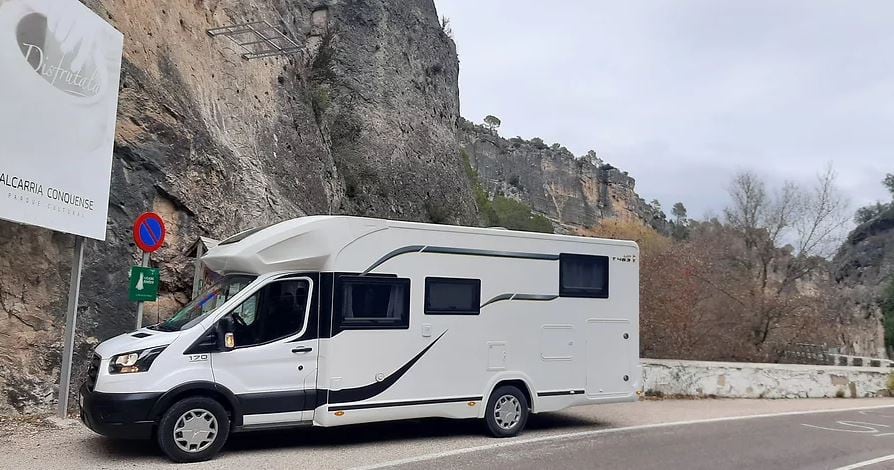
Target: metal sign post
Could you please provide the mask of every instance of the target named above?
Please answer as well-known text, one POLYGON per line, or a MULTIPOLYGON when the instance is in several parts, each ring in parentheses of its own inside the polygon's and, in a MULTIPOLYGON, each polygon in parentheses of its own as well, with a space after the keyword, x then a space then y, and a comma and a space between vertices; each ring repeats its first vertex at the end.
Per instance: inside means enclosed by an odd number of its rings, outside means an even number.
MULTIPOLYGON (((137 303, 137 308, 136 329, 139 330, 142 326, 144 304, 143 300, 137 303)), ((141 267, 148 267, 150 259, 150 252, 143 252, 141 267)))
POLYGON ((70 281, 70 285, 65 327, 62 359, 57 411, 58 417, 63 418, 67 417, 71 372, 78 304, 83 256, 84 237, 76 235, 70 281))

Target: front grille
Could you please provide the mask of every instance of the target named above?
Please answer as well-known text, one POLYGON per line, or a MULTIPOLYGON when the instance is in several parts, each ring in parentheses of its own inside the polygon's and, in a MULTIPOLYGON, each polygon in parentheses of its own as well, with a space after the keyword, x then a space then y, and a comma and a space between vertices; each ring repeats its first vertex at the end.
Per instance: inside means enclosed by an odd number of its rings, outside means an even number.
POLYGON ((89 390, 93 391, 95 387, 99 370, 101 360, 100 356, 94 354, 87 371, 87 376, 86 383, 89 390))

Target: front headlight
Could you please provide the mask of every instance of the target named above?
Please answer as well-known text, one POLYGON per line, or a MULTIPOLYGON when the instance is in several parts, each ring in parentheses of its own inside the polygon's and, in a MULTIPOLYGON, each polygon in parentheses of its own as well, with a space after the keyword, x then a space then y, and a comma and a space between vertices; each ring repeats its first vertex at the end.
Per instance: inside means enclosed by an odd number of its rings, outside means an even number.
POLYGON ((156 358, 167 346, 161 346, 142 350, 124 353, 113 356, 110 361, 109 370, 109 374, 118 374, 142 372, 147 371, 156 358))

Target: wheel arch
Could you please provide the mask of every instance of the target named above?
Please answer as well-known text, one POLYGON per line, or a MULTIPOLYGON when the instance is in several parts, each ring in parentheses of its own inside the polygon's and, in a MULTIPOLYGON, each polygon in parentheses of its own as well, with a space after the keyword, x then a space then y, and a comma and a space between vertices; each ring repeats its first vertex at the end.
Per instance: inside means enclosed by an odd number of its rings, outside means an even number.
POLYGON ((231 427, 242 426, 242 411, 237 398, 229 389, 213 382, 201 381, 195 381, 182 384, 164 393, 158 400, 153 408, 151 416, 156 420, 160 418, 168 408, 178 401, 184 398, 196 396, 202 396, 214 399, 220 403, 227 411, 230 415, 231 427))
POLYGON ((531 414, 536 412, 536 395, 533 388, 530 383, 530 379, 522 375, 502 375, 504 376, 495 377, 483 398, 482 406, 479 412, 479 417, 483 418, 485 414, 488 403, 493 392, 499 387, 508 385, 517 387, 526 397, 531 414))

